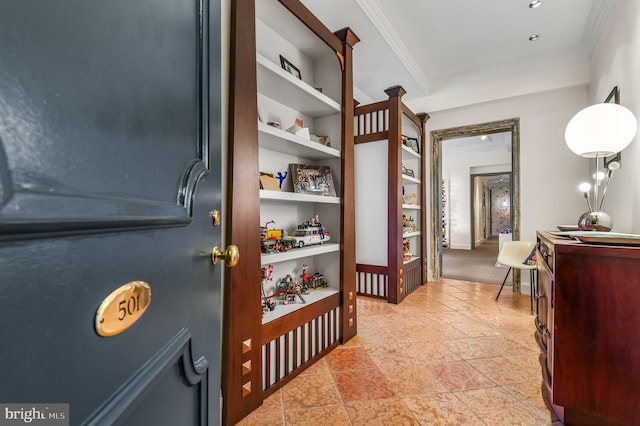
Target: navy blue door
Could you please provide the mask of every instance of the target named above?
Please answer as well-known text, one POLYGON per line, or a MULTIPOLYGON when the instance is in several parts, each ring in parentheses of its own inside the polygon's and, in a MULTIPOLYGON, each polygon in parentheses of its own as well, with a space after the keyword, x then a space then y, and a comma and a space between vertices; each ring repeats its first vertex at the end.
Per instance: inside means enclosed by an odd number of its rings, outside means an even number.
MULTIPOLYGON (((221 245, 220 227, 213 224, 212 211, 221 211, 220 170, 220 21, 218 0, 56 0, 3 1, 0 7, 0 340, 0 404, 22 404, 25 411, 39 404, 69 404, 69 424, 189 425, 218 423, 220 390, 221 273, 224 263, 211 264, 211 247, 221 245), (99 308, 113 291, 136 281, 149 284, 151 301, 142 315, 135 299, 115 304, 116 328, 108 338, 100 334, 99 308), (118 324, 125 316, 130 323, 126 329, 118 324)), ((9 411, 0 410, 0 425, 5 421, 9 411)))

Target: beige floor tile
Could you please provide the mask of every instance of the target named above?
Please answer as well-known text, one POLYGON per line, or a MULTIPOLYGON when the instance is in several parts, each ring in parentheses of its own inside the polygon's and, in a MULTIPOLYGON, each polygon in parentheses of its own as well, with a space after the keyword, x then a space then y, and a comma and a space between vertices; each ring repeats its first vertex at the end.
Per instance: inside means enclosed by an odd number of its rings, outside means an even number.
POLYGON ((402 352, 404 352, 407 357, 418 360, 433 363, 460 360, 459 356, 449 349, 441 342, 428 338, 422 341, 404 343, 402 347, 402 352))
POLYGON ((506 390, 498 387, 484 389, 455 392, 456 396, 464 403, 482 420, 489 425, 540 425, 546 422, 545 418, 506 390))
POLYGON ((529 315, 529 300, 527 295, 512 294, 510 289, 506 289, 498 302, 493 301, 498 287, 494 285, 444 279, 418 288, 397 306, 377 299, 358 297, 358 335, 346 343, 336 348, 268 398, 260 407, 240 422, 241 426, 318 425, 435 425, 553 425, 556 420, 546 408, 540 392, 541 375, 538 360, 538 348, 535 342, 533 316, 529 315))
POLYGON ((370 370, 362 370, 342 371, 334 372, 333 377, 342 400, 346 403, 358 401, 382 399, 390 398, 395 396, 394 392, 389 386, 385 378, 377 368, 370 370))
POLYGON ((501 354, 497 351, 478 338, 464 338, 462 339, 457 339, 444 341, 443 345, 454 353, 460 358, 466 360, 493 357, 501 354))
POLYGON ((506 385, 503 388, 508 391, 512 392, 512 394, 534 409, 550 423, 558 421, 557 417, 547 406, 542 395, 542 383, 528 382, 506 385))
POLYGON ((322 358, 316 362, 309 367, 303 372, 302 371, 301 376, 303 375, 322 374, 326 374, 330 372, 328 367, 324 358, 322 358))
POLYGON ((360 347, 355 347, 351 348, 347 348, 340 350, 335 350, 326 355, 324 358, 330 371, 340 371, 370 369, 375 368, 375 365, 368 354, 366 350, 360 347))
POLYGON ((283 413, 276 413, 260 414, 252 413, 246 417, 236 424, 238 426, 276 426, 285 425, 284 417, 283 413))
POLYGON ((495 382, 491 380, 465 361, 457 361, 453 362, 437 364, 431 364, 427 367, 450 391, 477 389, 497 386, 495 382))
POLYGON ((532 363, 525 361, 522 357, 516 356, 511 356, 476 359, 471 359, 467 361, 486 376, 500 385, 504 385, 529 381, 539 381, 541 374, 539 364, 536 366, 537 358, 535 354, 531 354, 532 363))
POLYGON ((351 425, 346 409, 342 405, 330 407, 316 408, 305 410, 284 411, 285 425, 308 426, 347 426, 351 425))
POLYGON ((403 398, 404 403, 421 425, 438 426, 482 426, 486 424, 476 415, 452 393, 445 393, 424 397, 403 398))
POLYGON ((353 426, 387 426, 391 425, 396 426, 410 426, 419 424, 407 407, 397 398, 388 399, 373 401, 365 401, 345 405, 353 426))
POLYGON ((343 403, 341 399, 336 386, 330 374, 316 374, 314 375, 302 375, 294 379, 282 388, 282 394, 283 406, 285 410, 292 410, 296 409, 317 407, 340 404, 343 403))
POLYGON ((390 387, 399 397, 403 397, 417 395, 425 395, 446 392, 448 389, 430 372, 425 363, 408 358, 399 358, 379 357, 374 360, 390 387))
POLYGON ((252 414, 261 415, 276 413, 280 413, 283 411, 282 390, 279 390, 264 400, 261 406, 256 409, 252 414))

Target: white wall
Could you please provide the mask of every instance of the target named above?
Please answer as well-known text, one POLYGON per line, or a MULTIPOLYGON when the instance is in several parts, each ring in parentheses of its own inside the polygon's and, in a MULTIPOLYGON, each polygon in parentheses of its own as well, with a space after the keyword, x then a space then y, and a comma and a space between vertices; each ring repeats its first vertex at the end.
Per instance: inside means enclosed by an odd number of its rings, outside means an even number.
MULTIPOLYGON (((614 86, 620 86, 620 103, 630 109, 640 119, 640 3, 636 0, 619 0, 607 25, 603 30, 599 43, 592 57, 591 66, 592 81, 588 96, 589 104, 602 102, 614 86)), ((640 139, 637 135, 635 139, 622 153, 621 167, 613 177, 602 209, 610 213, 614 221, 613 231, 620 232, 640 233, 640 139)))
MULTIPOLYGON (((564 129, 572 116, 587 105, 587 88, 582 86, 482 103, 443 111, 429 111, 431 118, 427 123, 428 131, 514 118, 520 118, 520 190, 521 232, 520 236, 521 240, 535 239, 536 230, 554 230, 558 224, 574 224, 582 212, 587 209, 583 199, 577 188, 578 184, 585 179, 588 172, 588 162, 569 151, 564 141, 564 129)), ((420 110, 420 100, 407 103, 415 110, 420 110)), ((428 214, 427 221, 431 220, 428 214)))
POLYGON ((503 100, 452 110, 432 113, 428 131, 446 128, 518 117, 520 121, 520 161, 521 239, 534 239, 536 230, 541 229, 555 229, 556 224, 575 223, 586 207, 577 186, 585 177, 588 167, 586 160, 576 156, 566 146, 564 139, 564 130, 568 121, 575 113, 586 105, 586 88, 575 88, 565 90, 503 100))
MULTIPOLYGON (((443 155, 442 174, 448 188, 448 222, 447 226, 450 248, 471 250, 471 212, 470 199, 471 195, 470 180, 470 175, 474 167, 484 166, 510 162, 510 152, 502 151, 482 151, 470 152, 454 151, 443 155)), ((456 143, 453 141, 444 141, 443 144, 456 143)))

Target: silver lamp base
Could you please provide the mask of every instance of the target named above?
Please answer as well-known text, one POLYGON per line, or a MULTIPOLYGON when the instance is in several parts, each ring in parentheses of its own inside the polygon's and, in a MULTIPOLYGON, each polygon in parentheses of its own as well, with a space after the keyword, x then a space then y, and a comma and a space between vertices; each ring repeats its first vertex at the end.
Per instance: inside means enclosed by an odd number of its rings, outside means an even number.
POLYGON ((599 211, 593 212, 586 212, 581 215, 578 222, 578 226, 581 230, 598 231, 602 231, 607 232, 611 230, 613 226, 613 221, 610 215, 605 212, 599 211))

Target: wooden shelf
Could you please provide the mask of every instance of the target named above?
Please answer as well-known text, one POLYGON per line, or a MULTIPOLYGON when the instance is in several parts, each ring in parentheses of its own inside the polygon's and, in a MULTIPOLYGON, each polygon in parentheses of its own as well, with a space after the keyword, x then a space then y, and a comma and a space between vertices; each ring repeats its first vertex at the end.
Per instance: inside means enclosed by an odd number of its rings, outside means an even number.
POLYGON ((291 74, 285 71, 278 65, 270 61, 261 55, 257 53, 257 80, 260 93, 270 98, 288 106, 304 114, 314 117, 321 117, 340 113, 342 108, 340 104, 291 74))
POLYGON ((405 265, 412 262, 416 260, 419 260, 420 258, 421 257, 412 256, 412 258, 407 260, 403 260, 403 264, 405 265))
MULTIPOLYGON (((328 28, 298 0, 244 0, 230 3, 232 11, 230 65, 242 75, 232 80, 229 90, 229 180, 227 237, 242 253, 239 267, 231 269, 225 277, 225 298, 231 330, 223 358, 223 378, 228 396, 223 412, 227 423, 235 424, 280 388, 333 348, 355 336, 357 331, 356 299, 347 297, 356 293, 355 232, 353 172, 354 162, 352 59, 352 48, 359 38, 348 28, 335 32, 328 28), (273 279, 299 275, 304 264, 312 264, 320 270, 331 287, 314 291, 302 296, 307 302, 276 306, 276 310, 263 314, 261 291, 256 286, 256 272, 268 264, 274 264, 273 279), (293 192, 290 172, 283 191, 258 190, 254 176, 261 171, 287 170, 287 164, 328 165, 336 185, 336 196, 311 195, 293 192), (291 229, 315 216, 321 217, 323 225, 332 231, 325 243, 297 248, 281 253, 262 253, 259 238, 260 223, 269 220, 291 229), (332 147, 287 132, 288 125, 278 128, 267 125, 267 120, 293 124, 300 118, 312 133, 330 138, 332 147), (288 58, 301 72, 301 79, 286 71, 280 65, 280 58, 288 58)), ((273 289, 264 282, 266 292, 273 289)))
POLYGON ((285 252, 266 254, 261 254, 261 261, 262 265, 271 264, 308 257, 330 253, 340 252, 340 243, 326 243, 300 248, 295 248, 285 252))
POLYGON ((402 238, 407 238, 419 236, 421 235, 421 232, 417 231, 413 232, 405 233, 404 232, 402 238))
POLYGON ((426 196, 423 185, 425 170, 424 160, 426 132, 425 124, 429 114, 415 114, 401 101, 405 91, 400 85, 386 88, 387 100, 359 106, 355 109, 356 159, 356 235, 359 252, 357 271, 362 278, 358 286, 358 294, 384 298, 391 303, 400 303, 405 297, 427 281, 427 271, 424 252, 426 223, 422 206, 426 196), (403 144, 406 136, 417 141, 417 150, 403 144), (386 285, 384 290, 375 285, 369 285, 380 280, 386 285), (371 232, 371 222, 377 223, 378 231, 371 232), (386 192, 380 192, 379 187, 386 187, 386 192), (410 229, 418 229, 413 232, 402 232, 410 229), (404 261, 404 254, 412 257, 404 261))
POLYGON ((404 145, 402 145, 402 148, 403 152, 408 154, 411 156, 415 157, 416 159, 420 159, 420 154, 416 152, 412 149, 404 145))
POLYGON ((307 303, 302 303, 296 296, 296 303, 288 304, 278 304, 275 309, 264 314, 262 320, 263 325, 289 314, 297 310, 305 308, 314 303, 327 298, 339 292, 339 291, 332 288, 321 288, 310 292, 309 294, 302 295, 306 302, 307 303))
POLYGON ((298 136, 278 128, 273 127, 259 121, 258 128, 260 139, 260 147, 269 149, 274 151, 306 158, 313 160, 340 158, 341 154, 340 151, 334 148, 325 146, 319 143, 298 136))
POLYGON ((420 179, 403 174, 402 175, 402 181, 405 182, 409 182, 417 184, 420 184, 420 179))
POLYGON ((403 203, 402 208, 405 210, 419 210, 421 209, 420 205, 404 204, 403 203))
POLYGON ((340 198, 338 197, 313 195, 282 191, 260 190, 260 199, 265 200, 289 202, 302 202, 328 204, 340 204, 340 198))

